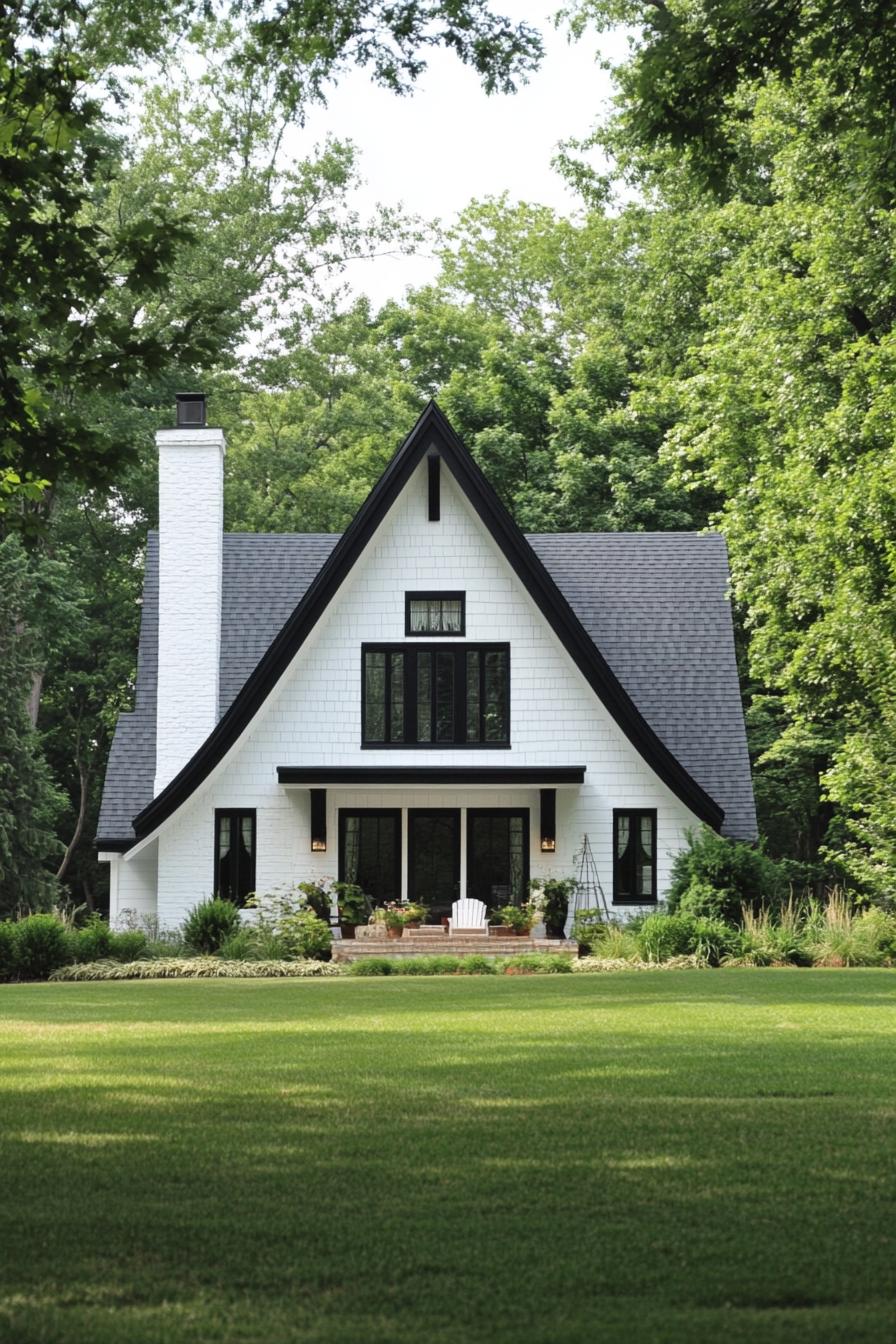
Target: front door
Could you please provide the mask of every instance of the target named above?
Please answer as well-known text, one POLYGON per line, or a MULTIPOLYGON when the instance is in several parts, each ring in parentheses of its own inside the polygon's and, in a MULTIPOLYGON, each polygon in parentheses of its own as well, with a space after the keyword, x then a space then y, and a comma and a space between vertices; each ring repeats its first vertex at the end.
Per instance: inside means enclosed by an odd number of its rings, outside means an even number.
POLYGON ((483 901, 490 911, 508 904, 520 905, 528 899, 529 859, 529 815, 527 809, 467 809, 467 896, 483 901))
POLYGON ((431 921, 438 922, 442 917, 450 915, 452 905, 459 897, 460 871, 460 812, 456 809, 408 809, 408 892, 410 900, 421 902, 429 908, 431 921))

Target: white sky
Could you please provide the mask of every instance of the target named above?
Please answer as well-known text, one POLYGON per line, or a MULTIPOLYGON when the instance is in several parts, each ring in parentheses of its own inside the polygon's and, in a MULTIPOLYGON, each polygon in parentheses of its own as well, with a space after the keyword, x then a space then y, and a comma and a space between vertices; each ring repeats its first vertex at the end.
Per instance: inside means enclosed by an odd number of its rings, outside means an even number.
MULTIPOLYGON (((377 201, 392 205, 402 202, 410 213, 449 222, 472 199, 507 191, 511 198, 546 204, 568 214, 576 208, 576 199, 550 165, 559 141, 572 136, 584 136, 597 118, 606 111, 611 93, 610 75, 596 63, 595 52, 621 61, 627 48, 624 34, 588 34, 575 46, 551 27, 547 0, 494 0, 494 10, 541 28, 547 53, 539 72, 514 95, 486 97, 475 74, 450 53, 436 49, 412 96, 399 97, 373 85, 365 71, 353 71, 331 94, 328 107, 312 112, 302 133, 303 140, 321 140, 326 133, 353 140, 360 150, 365 187, 352 201, 363 214, 377 201)), ((408 286, 426 283, 437 271, 434 257, 418 255, 411 257, 382 257, 352 264, 348 277, 354 289, 367 292, 376 304, 402 296, 408 286)))

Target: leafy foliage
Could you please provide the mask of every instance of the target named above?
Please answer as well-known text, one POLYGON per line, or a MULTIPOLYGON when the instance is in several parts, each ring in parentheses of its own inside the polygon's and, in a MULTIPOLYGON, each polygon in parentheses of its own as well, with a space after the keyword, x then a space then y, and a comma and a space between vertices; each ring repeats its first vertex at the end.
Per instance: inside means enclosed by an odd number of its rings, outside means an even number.
POLYGON ((280 960, 276 961, 230 960, 214 957, 195 957, 186 959, 158 958, 121 963, 108 961, 62 966, 49 977, 55 981, 102 981, 173 979, 219 979, 316 978, 337 976, 342 973, 341 968, 330 963, 315 961, 280 960))
POLYGON ((706 827, 689 835, 688 847, 676 854, 672 866, 667 901, 669 912, 733 921, 738 919, 743 908, 757 908, 761 905, 775 902, 782 896, 783 880, 781 871, 762 851, 749 844, 729 840, 706 827))
POLYGON ((51 914, 33 914, 12 925, 14 936, 13 946, 14 968, 17 978, 28 980, 45 980, 52 972, 66 963, 69 953, 64 925, 56 916, 51 914))
POLYGON ((198 954, 209 955, 216 953, 227 938, 234 934, 240 927, 240 912, 231 901, 216 898, 199 903, 189 913, 183 925, 183 938, 187 947, 198 954))

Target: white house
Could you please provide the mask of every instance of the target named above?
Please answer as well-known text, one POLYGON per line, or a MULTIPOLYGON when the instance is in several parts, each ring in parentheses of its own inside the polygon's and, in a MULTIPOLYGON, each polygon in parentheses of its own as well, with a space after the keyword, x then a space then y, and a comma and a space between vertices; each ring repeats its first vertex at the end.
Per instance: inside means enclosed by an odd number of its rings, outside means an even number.
POLYGON ((587 835, 606 898, 623 914, 662 899, 673 855, 701 821, 739 839, 755 838, 755 815, 735 657, 724 541, 711 533, 523 535, 437 406, 427 407, 343 536, 223 533, 223 433, 205 426, 204 399, 179 397, 177 428, 159 432, 160 527, 148 540, 135 707, 119 719, 106 777, 97 845, 111 872, 111 919, 130 908, 172 924, 214 891, 233 898, 323 876, 357 881, 377 900, 422 898, 439 916, 460 896, 476 896, 492 906, 522 899, 530 875, 570 876, 587 835))

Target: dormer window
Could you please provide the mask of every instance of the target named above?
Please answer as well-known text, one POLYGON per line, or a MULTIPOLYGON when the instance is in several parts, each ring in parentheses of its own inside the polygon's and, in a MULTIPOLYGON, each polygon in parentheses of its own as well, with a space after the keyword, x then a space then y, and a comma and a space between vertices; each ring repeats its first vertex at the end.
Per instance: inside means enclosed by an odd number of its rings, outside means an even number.
POLYGON ((461 592, 410 592, 406 595, 406 611, 405 632, 406 636, 428 635, 459 636, 465 634, 465 594, 461 592))

